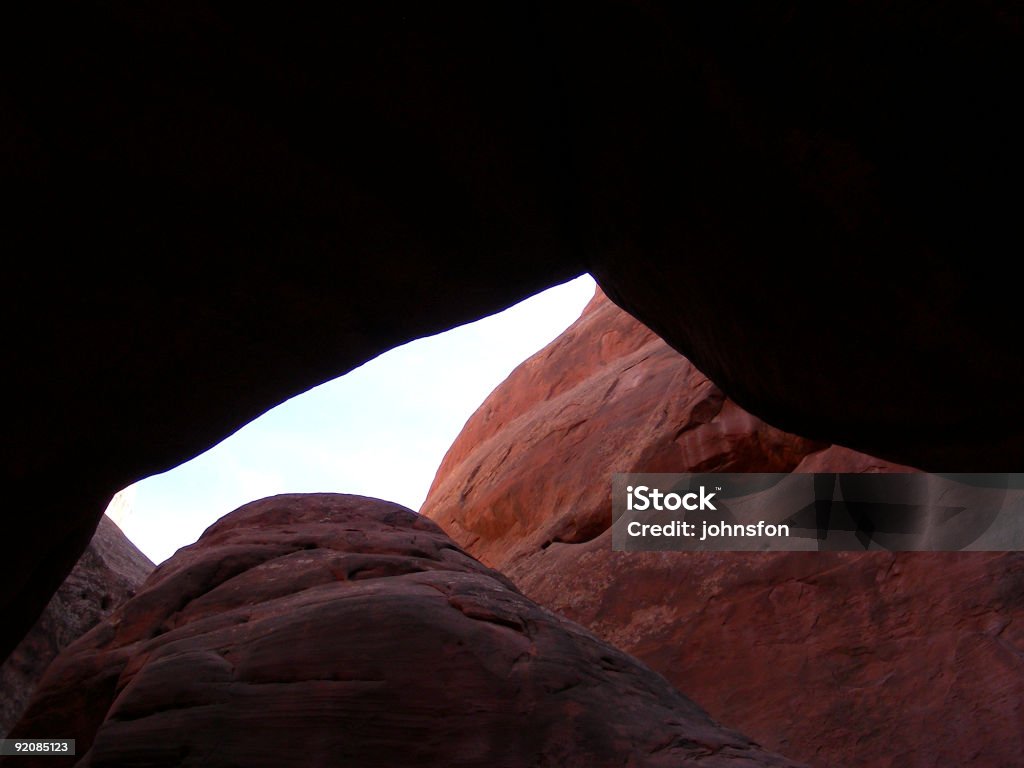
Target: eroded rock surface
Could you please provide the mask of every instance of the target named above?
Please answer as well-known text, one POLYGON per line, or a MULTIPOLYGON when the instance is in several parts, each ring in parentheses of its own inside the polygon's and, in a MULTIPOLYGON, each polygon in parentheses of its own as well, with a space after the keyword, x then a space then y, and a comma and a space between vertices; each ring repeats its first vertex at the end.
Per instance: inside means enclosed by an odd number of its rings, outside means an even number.
POLYGON ((997 768, 1018 763, 1024 747, 1024 558, 1021 553, 620 553, 611 551, 611 476, 613 472, 758 471, 878 472, 912 470, 838 446, 817 443, 781 432, 739 408, 684 358, 598 293, 577 323, 511 374, 473 415, 445 458, 422 510, 472 553, 507 574, 530 598, 579 622, 613 644, 641 658, 720 719, 740 728, 770 747, 820 767, 970 765, 997 768))
POLYGON ((898 469, 896 465, 834 446, 801 438, 775 429, 740 408, 693 365, 637 321, 611 303, 599 289, 581 317, 555 341, 518 367, 473 414, 442 462, 422 510, 483 561, 507 573, 514 573, 519 561, 555 543, 583 543, 601 534, 610 526, 609 480, 613 472, 727 471, 787 472, 804 462, 822 471, 839 468, 898 469))
POLYGON ((77 564, 50 602, 37 622, 0 668, 0 739, 4 736, 21 715, 46 668, 59 652, 130 598, 154 568, 154 564, 128 540, 114 522, 104 515, 93 538, 77 564))
POLYGON ((499 574, 467 555, 431 521, 397 505, 354 495, 281 495, 246 505, 213 525, 195 545, 182 550, 158 568, 139 594, 64 652, 51 667, 14 735, 55 734, 77 739, 81 766, 297 766, 320 765, 403 766, 720 766, 796 766, 714 722, 661 677, 578 626, 535 605, 499 574))

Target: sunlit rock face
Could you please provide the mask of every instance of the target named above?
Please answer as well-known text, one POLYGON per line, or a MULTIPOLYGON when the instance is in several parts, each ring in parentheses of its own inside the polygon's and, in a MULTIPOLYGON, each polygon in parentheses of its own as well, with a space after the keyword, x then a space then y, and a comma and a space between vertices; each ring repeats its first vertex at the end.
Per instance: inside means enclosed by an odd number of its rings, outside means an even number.
POLYGON ((1021 704, 1024 696, 1024 560, 1022 553, 627 553, 611 551, 611 473, 616 472, 885 472, 914 470, 836 445, 815 442, 780 431, 741 409, 689 362, 598 293, 575 325, 512 373, 479 408, 445 457, 422 510, 468 551, 507 574, 531 599, 588 627, 599 636, 645 661, 721 720, 751 734, 762 743, 818 767, 971 765, 993 768, 1016 764, 1024 747, 1021 704))
POLYGON ((363 766, 647 766, 797 766, 718 724, 653 671, 579 627, 526 599, 508 580, 465 553, 431 521, 395 504, 357 496, 313 494, 278 496, 249 504, 216 522, 195 545, 183 549, 157 569, 138 594, 69 648, 53 663, 14 735, 53 733, 77 740, 79 766, 296 766, 348 764, 363 766))
POLYGON ((610 525, 609 489, 612 472, 785 472, 806 468, 810 471, 879 471, 909 469, 856 452, 782 432, 741 409, 689 362, 643 325, 611 303, 599 289, 579 320, 558 338, 516 369, 487 399, 469 420, 442 462, 422 510, 487 563, 504 570, 556 543, 583 543, 604 534, 610 525))
POLYGON ((126 521, 133 515, 137 493, 136 485, 132 485, 116 493, 108 504, 104 513, 107 517, 121 528, 125 526, 126 521))
POLYGON ((85 552, 33 627, 0 668, 0 739, 4 736, 21 715, 46 668, 59 652, 111 613, 134 594, 154 568, 153 563, 133 545, 110 519, 104 517, 85 552))

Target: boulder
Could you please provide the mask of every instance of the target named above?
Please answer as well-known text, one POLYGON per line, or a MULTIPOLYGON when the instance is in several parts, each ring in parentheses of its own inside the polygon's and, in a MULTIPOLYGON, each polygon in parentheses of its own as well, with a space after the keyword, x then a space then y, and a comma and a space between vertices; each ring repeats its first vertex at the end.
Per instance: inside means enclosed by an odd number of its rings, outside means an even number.
MULTIPOLYGON (((716 723, 657 674, 575 624, 532 603, 505 578, 469 556, 429 520, 395 504, 357 496, 314 494, 277 496, 246 505, 212 525, 200 539, 160 566, 136 596, 58 656, 12 735, 76 738, 77 758, 44 758, 47 766, 265 766, 353 765, 366 766, 678 766, 797 766, 716 723)), ((2 764, 28 765, 20 756, 2 764)))

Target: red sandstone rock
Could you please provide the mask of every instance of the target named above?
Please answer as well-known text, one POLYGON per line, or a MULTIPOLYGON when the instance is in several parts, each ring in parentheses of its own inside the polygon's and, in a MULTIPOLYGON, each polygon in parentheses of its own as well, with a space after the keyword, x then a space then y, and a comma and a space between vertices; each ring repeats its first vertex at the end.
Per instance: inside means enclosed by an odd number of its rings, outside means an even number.
POLYGON ((644 660, 723 721, 733 724, 772 748, 819 766, 982 766, 996 768, 1019 764, 1024 742, 1024 555, 975 553, 620 553, 611 551, 610 474, 625 471, 891 471, 908 469, 843 448, 816 443, 778 431, 743 411, 657 337, 598 294, 577 323, 509 376, 474 414, 444 460, 423 509, 469 551, 505 573, 532 599, 586 626, 606 640, 644 660))
POLYGON ((51 600, 37 622, 0 668, 0 739, 4 736, 21 715, 46 668, 59 652, 130 598, 153 570, 153 563, 128 540, 114 522, 104 515, 90 544, 71 573, 51 600))
POLYGON ((0 561, 0 659, 23 637, 86 547, 108 498, 121 487, 194 457, 268 408, 410 339, 480 317, 587 269, 623 304, 686 354, 745 407, 797 432, 941 470, 1018 470, 1024 456, 1024 360, 1018 287, 1001 265, 1020 248, 1021 111, 1016 105, 1022 46, 1020 5, 1006 0, 909 5, 803 0, 784 4, 598 0, 581 13, 575 4, 297 3, 282 7, 249 3, 17 3, 5 18, 0 94, 5 293, 0 308, 8 408, 0 438, 0 479, 13 508, 36 510, 3 521, 8 547, 0 561))
POLYGON ((517 368, 474 413, 443 460, 422 510, 487 564, 505 571, 526 557, 556 542, 578 543, 598 536, 610 526, 609 478, 615 472, 704 471, 788 472, 817 456, 817 467, 873 464, 886 469, 896 465, 780 432, 739 408, 691 364, 641 324, 614 306, 599 290, 580 319, 555 341, 517 368))
MULTIPOLYGON (((14 735, 77 738, 81 766, 303 766, 316 765, 401 766, 681 766, 796 766, 714 722, 658 675, 574 624, 526 600, 504 577, 465 554, 431 521, 397 505, 362 497, 324 494, 278 496, 249 504, 214 524, 199 541, 161 565, 137 595, 56 659, 14 735)), ((28 766, 23 758, 9 758, 10 766, 28 766)), ((51 768, 68 761, 45 758, 51 768)))

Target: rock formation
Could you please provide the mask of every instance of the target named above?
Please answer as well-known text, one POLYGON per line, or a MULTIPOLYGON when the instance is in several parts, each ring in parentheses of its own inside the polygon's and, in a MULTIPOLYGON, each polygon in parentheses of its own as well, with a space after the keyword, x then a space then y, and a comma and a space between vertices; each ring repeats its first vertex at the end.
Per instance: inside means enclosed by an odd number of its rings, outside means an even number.
POLYGON ((46 668, 59 652, 111 613, 134 594, 154 568, 153 563, 132 544, 112 521, 105 516, 101 520, 94 537, 71 573, 51 600, 34 626, 0 668, 0 738, 4 737, 22 713, 46 668))
MULTIPOLYGON (((248 504, 217 522, 196 542, 160 566, 138 594, 71 646, 52 665, 14 736, 57 734, 77 740, 79 766, 265 766, 351 765, 368 766, 665 766, 797 766, 716 723, 657 674, 572 623, 530 602, 504 577, 465 554, 434 523, 398 505, 357 496, 316 494, 279 496, 248 504)), ((75 761, 46 757, 49 767, 75 761)), ((8 759, 10 766, 27 765, 21 757, 8 759)))
POLYGON ((1019 249, 1020 113, 1013 98, 1022 51, 1020 7, 1006 0, 906 8, 846 1, 733 4, 598 0, 581 12, 571 4, 488 3, 437 8, 406 2, 366 5, 295 3, 286 11, 199 2, 184 4, 21 4, 6 18, 0 91, 5 296, 0 305, 9 395, 0 462, 13 508, 37 510, 3 522, 9 547, 0 561, 0 657, 6 656, 80 557, 110 496, 135 480, 189 459, 265 410, 404 341, 491 313, 548 285, 589 269, 619 302, 685 353, 746 408, 796 432, 928 468, 974 470, 1019 468, 1024 453, 1024 367, 1016 286, 997 266, 1019 249))
POLYGON ((622 471, 880 471, 909 470, 838 446, 811 442, 776 430, 742 410, 680 355, 598 293, 577 323, 511 374, 472 416, 444 460, 422 510, 471 553, 504 572, 532 599, 588 627, 602 638, 645 661, 724 722, 734 725, 772 748, 818 767, 971 765, 995 768, 1018 763, 1024 744, 1024 555, 979 553, 620 553, 611 551, 611 473, 622 471))
POLYGON ((611 472, 708 471, 791 472, 806 459, 819 471, 851 467, 898 468, 893 464, 781 432, 742 410, 690 363, 642 325, 614 305, 599 290, 578 321, 551 344, 517 368, 474 413, 443 460, 422 510, 486 563, 518 578, 518 561, 557 543, 582 543, 601 535, 610 525, 609 491, 611 472))

